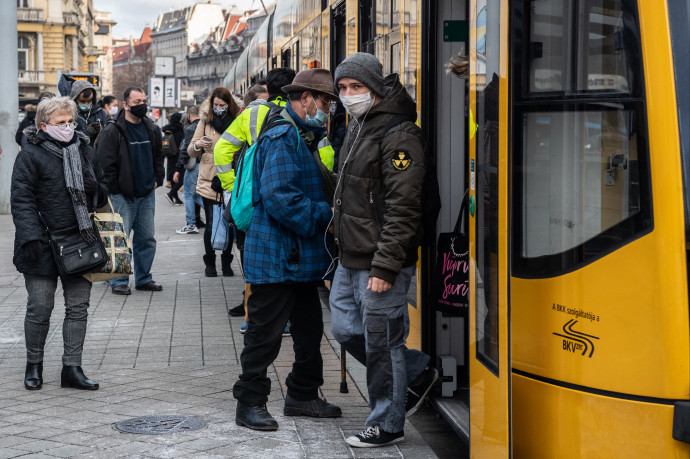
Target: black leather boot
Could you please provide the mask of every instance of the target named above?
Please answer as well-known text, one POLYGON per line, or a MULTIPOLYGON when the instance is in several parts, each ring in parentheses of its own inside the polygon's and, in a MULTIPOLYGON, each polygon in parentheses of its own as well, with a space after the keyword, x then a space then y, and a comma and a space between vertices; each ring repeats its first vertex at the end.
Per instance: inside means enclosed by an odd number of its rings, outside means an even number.
POLYGON ((96 390, 100 387, 98 383, 89 379, 85 376, 81 367, 79 366, 63 366, 61 377, 61 387, 65 388, 68 387, 84 390, 96 390))
POLYGON ((216 255, 215 254, 211 255, 204 255, 203 260, 206 267, 205 270, 205 277, 217 277, 217 272, 215 264, 216 262, 216 255))
POLYGON ((229 251, 221 254, 222 273, 224 277, 231 277, 235 275, 232 269, 231 264, 233 260, 233 254, 229 251))
POLYGON ((266 405, 250 406, 238 401, 236 411, 236 424, 242 426, 247 427, 251 429, 265 431, 274 431, 278 429, 278 423, 270 414, 266 409, 266 405))
POLYGON ((35 363, 31 363, 27 362, 24 383, 26 390, 37 390, 41 389, 43 381, 42 376, 43 366, 42 362, 35 363))

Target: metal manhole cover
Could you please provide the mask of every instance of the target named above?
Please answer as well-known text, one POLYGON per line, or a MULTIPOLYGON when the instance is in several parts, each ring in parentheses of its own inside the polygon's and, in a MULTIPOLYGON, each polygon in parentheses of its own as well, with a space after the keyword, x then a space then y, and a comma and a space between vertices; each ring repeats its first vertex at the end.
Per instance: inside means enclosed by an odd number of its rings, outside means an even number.
POLYGON ((146 416, 127 420, 114 424, 118 430, 129 433, 153 435, 158 434, 166 434, 182 432, 200 429, 205 426, 205 422, 199 419, 187 416, 167 415, 159 416, 146 416))

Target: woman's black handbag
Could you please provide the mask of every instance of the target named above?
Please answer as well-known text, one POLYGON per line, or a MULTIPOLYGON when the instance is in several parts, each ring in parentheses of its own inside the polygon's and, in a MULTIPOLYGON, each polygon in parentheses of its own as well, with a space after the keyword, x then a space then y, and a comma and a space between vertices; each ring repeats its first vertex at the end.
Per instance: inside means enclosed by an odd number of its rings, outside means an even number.
POLYGON ((97 237, 94 243, 87 242, 81 235, 78 228, 72 228, 53 231, 49 227, 42 214, 38 214, 49 236, 49 242, 53 256, 59 272, 61 276, 70 277, 78 276, 93 271, 102 267, 107 261, 107 254, 101 238, 95 225, 94 226, 94 231, 97 237))
POLYGON ((468 193, 465 193, 461 207, 453 232, 439 234, 437 248, 437 260, 435 268, 434 285, 432 292, 432 305, 435 310, 453 314, 466 315, 469 305, 469 234, 462 231, 463 218, 467 207, 468 193))

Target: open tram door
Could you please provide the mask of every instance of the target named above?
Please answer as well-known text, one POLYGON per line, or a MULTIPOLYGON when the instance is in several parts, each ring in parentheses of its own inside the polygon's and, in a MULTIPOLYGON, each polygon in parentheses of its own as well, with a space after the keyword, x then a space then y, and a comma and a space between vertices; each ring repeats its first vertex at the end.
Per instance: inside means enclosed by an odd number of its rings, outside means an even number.
POLYGON ((471 1, 470 14, 470 102, 469 130, 470 142, 469 189, 470 263, 469 363, 470 456, 498 458, 511 456, 511 368, 510 315, 508 263, 508 186, 507 150, 508 126, 506 122, 508 111, 507 38, 508 1, 471 1))

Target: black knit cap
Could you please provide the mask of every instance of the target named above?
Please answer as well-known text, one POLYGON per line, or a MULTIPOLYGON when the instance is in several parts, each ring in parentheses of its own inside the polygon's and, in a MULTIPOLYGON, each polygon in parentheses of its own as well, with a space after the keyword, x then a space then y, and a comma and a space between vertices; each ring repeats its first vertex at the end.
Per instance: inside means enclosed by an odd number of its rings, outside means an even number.
POLYGON ((339 91, 337 87, 339 79, 346 78, 352 78, 358 80, 366 86, 375 94, 381 97, 385 96, 387 90, 384 84, 383 68, 381 62, 373 55, 368 53, 358 52, 346 58, 336 69, 335 74, 334 83, 337 94, 339 91))

